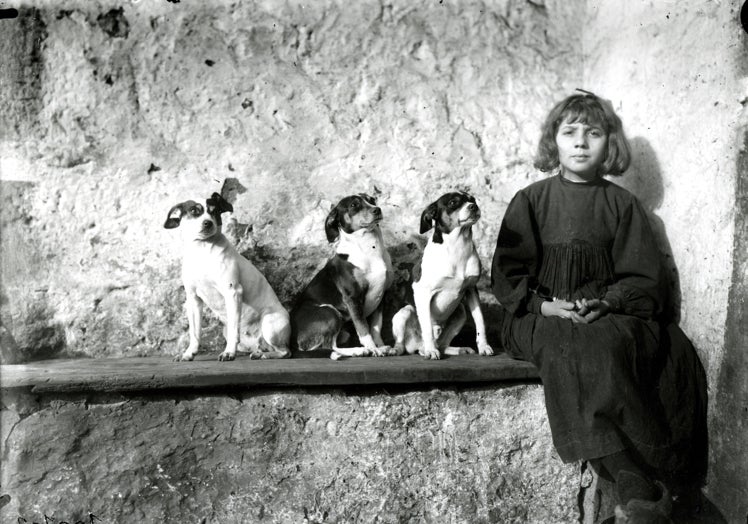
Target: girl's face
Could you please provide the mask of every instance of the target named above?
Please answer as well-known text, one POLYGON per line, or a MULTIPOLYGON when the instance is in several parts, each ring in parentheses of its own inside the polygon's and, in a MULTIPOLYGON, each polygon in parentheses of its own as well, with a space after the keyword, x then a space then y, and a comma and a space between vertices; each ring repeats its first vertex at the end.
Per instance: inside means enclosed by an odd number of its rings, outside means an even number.
POLYGON ((599 169, 605 159, 607 146, 607 136, 601 127, 596 125, 577 121, 572 123, 567 118, 561 123, 555 138, 563 175, 568 179, 575 182, 590 181, 596 177, 599 169))

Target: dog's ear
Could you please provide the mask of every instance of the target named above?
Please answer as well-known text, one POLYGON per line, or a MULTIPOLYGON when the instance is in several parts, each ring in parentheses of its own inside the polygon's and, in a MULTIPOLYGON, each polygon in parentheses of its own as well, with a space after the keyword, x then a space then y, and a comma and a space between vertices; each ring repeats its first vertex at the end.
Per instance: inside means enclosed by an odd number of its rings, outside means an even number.
POLYGON ((422 212, 420 222, 420 233, 422 234, 428 231, 433 227, 433 223, 436 218, 437 212, 437 203, 433 202, 422 212))
POLYGON ((184 205, 185 204, 181 203, 174 206, 170 209, 168 213, 167 218, 164 224, 164 228, 169 229, 177 228, 180 224, 182 216, 184 213, 184 205))
POLYGON ((376 198, 366 193, 360 193, 359 196, 365 201, 371 205, 376 206, 377 202, 376 198))
POLYGON ((211 215, 215 212, 218 216, 219 215, 225 212, 233 212, 233 206, 218 193, 214 192, 211 196, 206 202, 208 205, 208 211, 211 215))
POLYGON ((436 227, 432 238, 434 243, 442 243, 443 241, 442 232, 436 223, 438 220, 438 202, 432 202, 421 214, 420 233, 422 234, 428 231, 433 227, 436 227))
POLYGON ((325 221, 325 230, 327 238, 330 243, 334 242, 338 238, 340 234, 339 230, 340 226, 339 219, 338 210, 337 206, 333 206, 327 217, 325 221))

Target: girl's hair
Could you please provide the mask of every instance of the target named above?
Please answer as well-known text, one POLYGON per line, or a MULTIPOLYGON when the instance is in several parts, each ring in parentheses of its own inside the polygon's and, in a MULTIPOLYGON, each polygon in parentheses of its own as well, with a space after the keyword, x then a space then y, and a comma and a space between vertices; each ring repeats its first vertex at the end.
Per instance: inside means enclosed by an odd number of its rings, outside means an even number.
POLYGON ((583 94, 573 94, 555 105, 547 117, 543 125, 541 136, 534 162, 535 167, 544 172, 552 171, 559 166, 559 157, 556 142, 556 135, 561 124, 566 121, 573 123, 579 122, 600 127, 607 136, 607 149, 605 157, 599 171, 600 175, 621 175, 629 167, 631 155, 629 143, 624 134, 621 121, 615 112, 610 102, 602 99, 591 93, 583 91, 583 94))

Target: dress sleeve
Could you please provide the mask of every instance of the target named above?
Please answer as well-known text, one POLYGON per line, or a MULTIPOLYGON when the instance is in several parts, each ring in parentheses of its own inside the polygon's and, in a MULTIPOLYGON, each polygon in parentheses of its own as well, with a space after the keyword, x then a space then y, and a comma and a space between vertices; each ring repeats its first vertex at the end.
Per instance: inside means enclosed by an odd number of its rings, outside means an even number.
POLYGON ((522 314, 528 312, 539 314, 541 305, 544 300, 531 291, 537 284, 537 272, 542 255, 540 247, 538 229, 532 206, 524 192, 518 192, 510 202, 501 225, 492 264, 491 279, 493 293, 503 308, 514 315, 522 314))
POLYGON ((619 221, 611 251, 611 256, 614 268, 614 283, 609 286, 604 298, 612 306, 612 311, 644 318, 652 318, 660 311, 662 290, 660 286, 661 274, 660 254, 647 218, 639 202, 634 200, 627 207, 619 221))

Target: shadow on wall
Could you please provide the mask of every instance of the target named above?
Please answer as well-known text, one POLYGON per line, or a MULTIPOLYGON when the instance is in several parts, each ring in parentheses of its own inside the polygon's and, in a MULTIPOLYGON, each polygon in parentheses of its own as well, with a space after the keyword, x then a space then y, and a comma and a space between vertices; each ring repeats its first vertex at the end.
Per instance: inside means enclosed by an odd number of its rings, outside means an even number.
POLYGON ((636 137, 630 140, 632 151, 632 164, 629 170, 622 179, 622 184, 636 195, 645 209, 662 254, 662 267, 666 274, 663 284, 666 288, 662 314, 665 321, 679 324, 681 316, 681 293, 679 273, 673 257, 671 245, 668 238, 665 225, 656 212, 662 205, 664 201, 664 187, 660 165, 655 152, 648 140, 642 137, 636 137))
MULTIPOLYGON (((632 166, 622 180, 622 184, 637 196, 645 209, 662 254, 662 266, 666 274, 663 284, 666 288, 665 301, 663 305, 662 319, 668 323, 678 324, 681 317, 681 291, 679 273, 673 257, 671 245, 667 236, 665 224, 656 212, 664 202, 664 187, 660 165, 655 152, 648 140, 642 137, 635 137, 630 142, 632 149, 632 166)), ((674 516, 676 522, 687 524, 720 524, 728 522, 715 504, 702 493, 692 495, 693 500, 683 500, 682 508, 676 508, 674 516), (679 514, 677 509, 686 509, 685 514, 679 514)))

